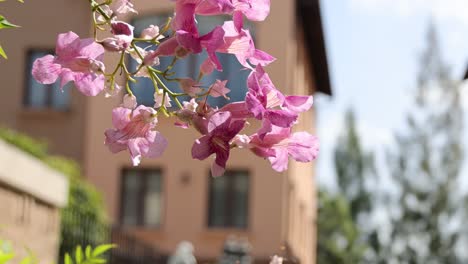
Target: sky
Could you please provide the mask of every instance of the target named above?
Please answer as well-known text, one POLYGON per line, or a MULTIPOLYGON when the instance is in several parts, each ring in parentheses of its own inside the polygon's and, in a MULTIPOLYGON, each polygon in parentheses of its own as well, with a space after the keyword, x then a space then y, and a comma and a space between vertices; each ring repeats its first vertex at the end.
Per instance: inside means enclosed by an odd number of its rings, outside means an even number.
MULTIPOLYGON (((425 34, 431 19, 435 24, 438 31, 444 58, 451 65, 453 77, 462 78, 468 64, 468 0, 321 0, 322 15, 333 96, 317 95, 315 99, 318 116, 318 134, 321 146, 321 151, 318 161, 318 183, 327 186, 334 187, 334 171, 332 157, 337 138, 343 129, 343 117, 346 110, 351 107, 356 111, 358 130, 365 148, 376 152, 379 167, 383 164, 384 155, 383 150, 392 146, 394 133, 403 127, 405 115, 412 101, 412 93, 415 87, 415 79, 418 68, 418 59, 425 45, 425 34)), ((468 111, 468 83, 462 91, 464 108, 468 111)), ((468 139, 468 128, 466 134, 468 139)))

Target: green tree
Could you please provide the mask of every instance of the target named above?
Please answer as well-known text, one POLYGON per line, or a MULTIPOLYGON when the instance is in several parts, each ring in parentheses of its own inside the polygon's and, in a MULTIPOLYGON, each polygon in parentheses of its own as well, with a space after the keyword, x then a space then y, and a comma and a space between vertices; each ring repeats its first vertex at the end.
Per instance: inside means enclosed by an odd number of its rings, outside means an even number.
POLYGON ((397 193, 394 200, 395 204, 391 209, 392 230, 382 258, 400 263, 460 263, 461 261, 456 251, 456 244, 460 239, 464 197, 458 193, 459 176, 463 158, 462 138, 463 124, 463 114, 460 99, 460 88, 457 81, 452 79, 449 69, 443 60, 439 45, 437 34, 434 26, 430 26, 427 35, 427 46, 421 57, 420 66, 414 100, 414 107, 407 117, 407 126, 405 131, 396 135, 396 149, 390 152, 389 162, 391 175, 397 186, 397 193))
POLYGON ((327 193, 323 191, 319 193, 318 234, 318 263, 360 263, 364 262, 366 253, 370 248, 367 241, 369 231, 363 229, 364 223, 360 226, 361 219, 365 215, 370 214, 371 208, 371 193, 366 187, 366 179, 374 173, 373 166, 373 157, 372 153, 364 153, 357 130, 355 116, 353 111, 349 110, 345 116, 345 132, 339 137, 334 156, 335 171, 337 176, 338 194, 334 195, 327 193))
POLYGON ((337 145, 335 149, 334 158, 335 169, 339 191, 348 201, 350 205, 351 214, 353 221, 358 222, 358 217, 364 213, 369 213, 371 210, 371 193, 366 187, 366 179, 373 175, 374 170, 373 153, 365 153, 362 147, 356 126, 356 121, 354 112, 350 109, 345 116, 345 125, 346 132, 339 137, 337 145))
POLYGON ((360 234, 358 228, 352 218, 349 203, 346 198, 341 195, 332 195, 321 189, 319 192, 318 207, 318 218, 317 222, 318 230, 317 255, 317 264, 352 264, 361 263, 366 246, 360 242, 360 234))

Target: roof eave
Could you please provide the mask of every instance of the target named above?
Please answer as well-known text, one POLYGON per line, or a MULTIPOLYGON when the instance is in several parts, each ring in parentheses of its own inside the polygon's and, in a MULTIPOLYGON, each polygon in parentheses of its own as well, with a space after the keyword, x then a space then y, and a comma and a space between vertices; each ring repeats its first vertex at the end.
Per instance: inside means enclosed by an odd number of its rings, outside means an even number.
POLYGON ((331 83, 330 79, 324 34, 321 16, 319 0, 297 0, 296 13, 297 23, 302 27, 305 42, 304 45, 307 50, 308 58, 311 66, 310 69, 311 70, 310 74, 314 76, 317 87, 317 91, 328 95, 332 95, 331 83))

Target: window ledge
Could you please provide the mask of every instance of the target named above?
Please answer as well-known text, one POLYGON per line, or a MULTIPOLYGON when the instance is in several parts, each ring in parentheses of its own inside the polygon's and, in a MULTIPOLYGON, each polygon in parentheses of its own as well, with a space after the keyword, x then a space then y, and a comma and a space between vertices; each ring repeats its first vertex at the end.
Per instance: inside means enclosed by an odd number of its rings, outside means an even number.
POLYGON ((224 228, 218 227, 207 227, 209 228, 205 229, 203 233, 208 237, 214 237, 212 238, 222 237, 226 237, 230 235, 234 234, 242 236, 248 236, 251 232, 252 231, 247 228, 243 229, 244 228, 236 228, 228 227, 224 228))
POLYGON ((42 109, 25 108, 21 109, 18 115, 20 118, 31 119, 64 119, 69 118, 72 112, 71 110, 57 110, 50 108, 42 109))

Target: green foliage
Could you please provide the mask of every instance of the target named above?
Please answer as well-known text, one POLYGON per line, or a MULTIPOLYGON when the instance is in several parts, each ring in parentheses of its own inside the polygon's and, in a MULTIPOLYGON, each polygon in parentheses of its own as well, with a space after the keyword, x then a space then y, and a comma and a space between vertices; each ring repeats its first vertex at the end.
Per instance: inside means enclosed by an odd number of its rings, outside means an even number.
POLYGON ((42 161, 51 167, 67 176, 69 181, 69 197, 67 206, 61 210, 61 230, 60 255, 64 256, 65 252, 71 252, 74 248, 76 244, 86 244, 94 246, 105 242, 107 238, 108 226, 103 202, 100 193, 91 185, 82 179, 79 165, 72 160, 63 157, 48 155, 47 146, 44 142, 37 141, 23 134, 15 132, 12 129, 0 128, 0 138, 26 152, 42 161))
MULTIPOLYGON (((77 246, 74 251, 75 253, 74 260, 69 253, 65 253, 64 258, 64 264, 103 264, 107 263, 107 259, 105 255, 109 250, 116 247, 114 244, 102 244, 93 249, 89 244, 84 251, 83 251, 81 246, 77 246)), ((0 264, 8 264, 16 255, 11 246, 9 242, 0 240, 0 264)), ((39 263, 35 256, 31 251, 27 250, 28 255, 20 260, 19 264, 35 264, 39 263)))
MULTIPOLYGON (((20 26, 13 24, 7 20, 4 16, 0 15, 0 31, 1 29, 16 28, 20 26)), ((3 48, 0 45, 0 56, 1 56, 6 59, 7 59, 7 56, 3 48)))
MULTIPOLYGON (((6 264, 10 262, 16 255, 11 245, 8 241, 4 241, 0 240, 0 264, 6 264)), ((19 264, 37 264, 38 262, 36 258, 32 252, 28 250, 27 251, 28 255, 24 257, 20 260, 19 264)))
POLYGON ((104 254, 111 249, 117 247, 112 244, 103 244, 105 245, 100 245, 93 249, 89 244, 84 251, 81 246, 76 246, 74 258, 73 259, 69 253, 65 253, 64 260, 64 264, 102 264, 107 263, 107 259, 106 259, 104 254))
MULTIPOLYGON (((20 26, 13 24, 6 19, 3 15, 0 15, 0 31, 1 29, 16 28, 20 26)), ((4 50, 0 44, 0 56, 1 56, 5 59, 7 59, 7 56, 4 50)), ((19 2, 24 3, 24 1, 22 0, 16 0, 19 2)), ((0 2, 3 2, 7 0, 5 0, 0 0, 0 2)))
POLYGON ((14 258, 15 255, 11 247, 11 244, 5 241, 0 240, 0 264, 5 264, 9 261, 14 258))
POLYGON ((461 169, 463 157, 463 112, 460 100, 460 87, 457 82, 452 79, 448 68, 443 61, 435 28, 431 27, 428 32, 427 39, 427 47, 422 54, 417 82, 417 87, 414 99, 414 108, 407 118, 407 128, 406 133, 397 134, 397 148, 390 157, 391 175, 400 190, 399 194, 394 197, 394 207, 399 209, 399 213, 391 215, 392 226, 390 242, 383 244, 384 250, 382 259, 392 260, 398 263, 466 263, 456 252, 457 244, 465 241, 466 227, 466 209, 462 206, 467 197, 459 193, 459 176, 461 169))
POLYGON ((7 20, 4 16, 0 15, 0 29, 15 28, 20 27, 17 25, 13 24, 7 20))
POLYGON ((370 231, 362 227, 369 227, 368 223, 360 223, 359 219, 371 214, 372 196, 371 191, 366 188, 365 181, 374 175, 373 157, 373 153, 364 153, 360 141, 356 127, 354 114, 350 109, 346 115, 346 129, 339 139, 335 149, 334 158, 335 169, 337 177, 338 189, 339 195, 333 195, 321 190, 319 194, 318 229, 318 264, 335 263, 363 263, 365 258, 365 253, 371 249, 369 241, 370 231))
POLYGON ((6 59, 7 59, 7 56, 2 46, 0 44, 0 56, 1 56, 6 59))
POLYGON ((18 133, 13 130, 6 128, 0 128, 0 138, 6 142, 11 144, 25 152, 43 161, 47 156, 47 143, 36 140, 24 134, 18 133))
POLYGON ((346 130, 339 138, 334 155, 334 161, 339 190, 349 202, 353 221, 358 221, 358 216, 367 213, 371 212, 371 192, 365 187, 365 181, 375 174, 374 167, 373 153, 364 153, 356 127, 355 115, 351 109, 346 114, 345 124, 346 130))
POLYGON ((318 239, 317 264, 352 264, 361 262, 367 246, 360 241, 360 233, 358 228, 353 220, 348 201, 342 195, 332 195, 322 190, 319 192, 318 221, 317 219, 318 230, 318 239))

